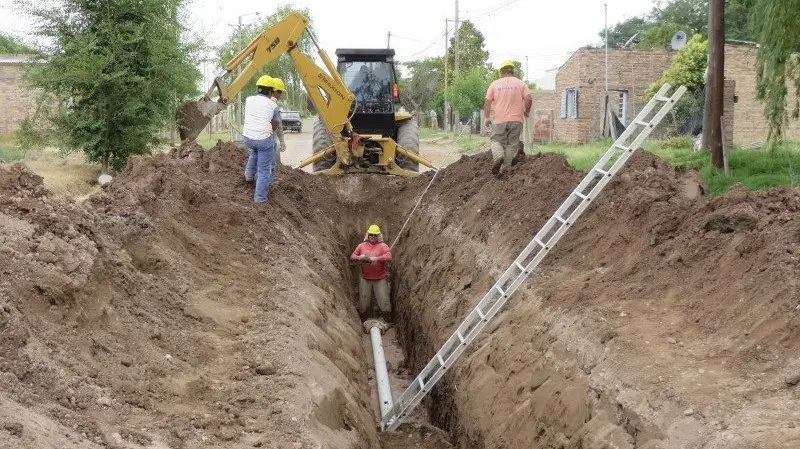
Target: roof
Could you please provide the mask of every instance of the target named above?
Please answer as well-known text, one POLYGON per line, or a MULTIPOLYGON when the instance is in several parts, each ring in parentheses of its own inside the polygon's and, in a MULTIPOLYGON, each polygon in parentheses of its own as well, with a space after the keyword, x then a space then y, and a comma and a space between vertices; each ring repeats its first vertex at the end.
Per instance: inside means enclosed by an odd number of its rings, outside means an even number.
POLYGON ((394 49, 387 48, 369 49, 359 49, 346 48, 342 49, 336 49, 336 56, 381 56, 386 57, 395 55, 394 49))

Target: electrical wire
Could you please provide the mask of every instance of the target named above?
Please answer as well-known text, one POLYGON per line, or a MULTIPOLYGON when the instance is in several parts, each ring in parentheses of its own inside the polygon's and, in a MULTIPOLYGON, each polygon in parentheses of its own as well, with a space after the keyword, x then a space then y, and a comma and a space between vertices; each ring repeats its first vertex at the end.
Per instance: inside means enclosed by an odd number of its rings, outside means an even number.
POLYGON ((495 8, 483 13, 473 15, 460 20, 472 20, 472 19, 492 14, 493 13, 505 8, 518 1, 520 0, 511 0, 495 8))
POLYGON ((442 38, 444 38, 447 32, 444 32, 432 41, 425 48, 418 52, 411 55, 406 55, 398 56, 398 58, 403 59, 412 58, 417 56, 425 52, 435 45, 440 42, 442 38))

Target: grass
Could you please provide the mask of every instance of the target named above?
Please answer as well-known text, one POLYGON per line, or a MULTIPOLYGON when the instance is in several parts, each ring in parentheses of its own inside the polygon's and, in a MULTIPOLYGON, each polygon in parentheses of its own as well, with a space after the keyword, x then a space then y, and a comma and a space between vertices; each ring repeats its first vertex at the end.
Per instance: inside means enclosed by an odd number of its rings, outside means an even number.
POLYGON ((457 134, 445 132, 441 130, 433 130, 429 128, 420 128, 419 133, 420 139, 428 140, 439 144, 455 146, 460 153, 471 155, 483 150, 489 141, 488 136, 483 136, 465 133, 457 134))
POLYGON ((13 162, 21 160, 25 157, 25 152, 17 143, 13 135, 7 134, 2 134, 0 137, 0 160, 6 162, 13 162))
MULTIPOLYGON (((684 167, 696 170, 700 173, 706 185, 707 192, 713 195, 725 194, 734 184, 740 183, 750 190, 758 190, 781 186, 800 187, 800 143, 788 143, 776 151, 743 149, 736 147, 730 149, 728 159, 729 171, 728 175, 712 166, 709 151, 693 151, 687 139, 669 139, 664 141, 651 141, 645 144, 646 150, 657 155, 676 167, 684 167)), ((580 145, 558 144, 548 144, 535 146, 529 153, 553 152, 564 155, 575 168, 582 171, 588 171, 611 145, 611 140, 600 140, 592 143, 580 145)))
POLYGON ((230 140, 230 133, 227 131, 218 132, 209 134, 209 133, 204 131, 197 137, 196 142, 204 148, 208 149, 214 146, 217 142, 219 140, 226 142, 230 140))

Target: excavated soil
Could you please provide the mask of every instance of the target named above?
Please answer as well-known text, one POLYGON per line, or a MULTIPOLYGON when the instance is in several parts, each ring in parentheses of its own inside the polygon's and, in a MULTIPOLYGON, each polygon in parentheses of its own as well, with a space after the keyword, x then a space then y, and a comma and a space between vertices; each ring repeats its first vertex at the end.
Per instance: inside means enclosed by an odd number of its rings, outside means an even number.
MULTIPOLYGON (((346 260, 368 223, 379 222, 391 243, 433 173, 410 179, 370 176, 328 178, 282 168, 268 204, 255 207, 241 173, 245 155, 230 143, 207 152, 187 147, 166 155, 134 159, 110 187, 80 204, 48 193, 39 177, 17 164, 0 167, 0 447, 17 448, 447 448, 701 448, 795 448, 800 446, 800 374, 798 318, 800 311, 800 194, 791 188, 752 193, 736 189, 724 197, 706 198, 694 173, 676 171, 651 155, 638 155, 538 269, 534 282, 520 292, 426 401, 433 425, 414 422, 393 433, 379 434, 370 397, 370 370, 355 302, 356 268, 346 260)), ((394 249, 392 277, 396 330, 408 357, 391 371, 401 377, 416 373, 582 177, 557 155, 524 158, 502 181, 490 176, 487 154, 459 160, 440 173, 394 249)))

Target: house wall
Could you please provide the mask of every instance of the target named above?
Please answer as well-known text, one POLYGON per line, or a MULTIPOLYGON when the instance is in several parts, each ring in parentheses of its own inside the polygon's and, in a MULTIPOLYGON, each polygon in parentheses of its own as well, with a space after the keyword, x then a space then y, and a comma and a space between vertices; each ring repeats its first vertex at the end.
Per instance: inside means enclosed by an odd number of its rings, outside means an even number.
MULTIPOLYGON (((725 50, 725 78, 736 80, 736 87, 735 94, 737 98, 734 108, 735 120, 733 124, 733 143, 741 145, 767 141, 768 125, 764 113, 764 106, 756 97, 756 69, 757 48, 753 46, 735 45, 726 45, 725 50)), ((791 118, 783 130, 786 138, 795 140, 800 139, 800 120, 791 118)), ((793 104, 794 90, 789 88, 789 105, 793 104)))
POLYGON ((19 127, 21 121, 30 115, 35 110, 35 93, 22 82, 22 76, 24 72, 24 64, 17 62, 7 62, 18 57, 4 57, 0 54, 0 105, 0 134, 16 131, 19 127))
MULTIPOLYGON (((580 49, 560 69, 556 75, 554 132, 555 140, 571 143, 582 143, 587 142, 600 135, 602 130, 602 110, 605 87, 605 49, 580 49), (578 117, 574 119, 560 117, 561 92, 569 88, 578 88, 578 117)), ((647 89, 670 65, 673 52, 666 50, 613 49, 608 51, 608 87, 610 91, 627 91, 627 119, 632 119, 646 103, 643 96, 647 89)))

